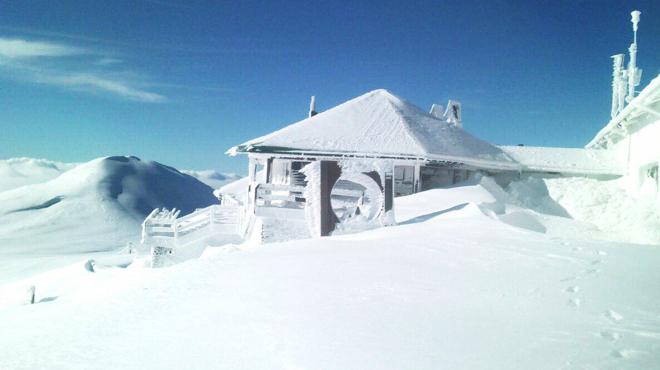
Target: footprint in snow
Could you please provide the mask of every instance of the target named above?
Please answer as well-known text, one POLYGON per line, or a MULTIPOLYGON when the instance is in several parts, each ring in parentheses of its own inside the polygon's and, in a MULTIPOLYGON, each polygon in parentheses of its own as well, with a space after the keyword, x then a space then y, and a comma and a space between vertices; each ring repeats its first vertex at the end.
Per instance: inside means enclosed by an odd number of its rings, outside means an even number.
POLYGON ((635 355, 636 351, 632 349, 621 349, 619 350, 614 350, 611 352, 611 356, 617 358, 629 358, 635 355))
POLYGON ((591 262, 591 265, 597 265, 602 263, 602 260, 595 260, 591 262))
POLYGON ((568 305, 572 307, 576 307, 576 308, 580 306, 581 304, 581 300, 578 298, 573 298, 568 300, 568 305))
POLYGON ((620 314, 612 310, 609 310, 604 313, 604 315, 605 317, 615 322, 619 322, 620 321, 624 318, 623 315, 620 314))
POLYGON ((607 331, 602 331, 600 334, 601 337, 606 340, 612 342, 618 341, 621 337, 622 336, 620 333, 607 331))
POLYGON ((570 293, 576 293, 580 290, 579 287, 580 286, 571 286, 567 288, 566 287, 565 292, 570 293))

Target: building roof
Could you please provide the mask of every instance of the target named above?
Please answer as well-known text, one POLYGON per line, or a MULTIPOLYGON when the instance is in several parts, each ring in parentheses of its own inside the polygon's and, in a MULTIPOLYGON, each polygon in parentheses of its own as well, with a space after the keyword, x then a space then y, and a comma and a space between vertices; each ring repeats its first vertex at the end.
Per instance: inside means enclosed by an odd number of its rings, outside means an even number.
POLYGON ((518 165, 499 148, 475 137, 463 130, 435 117, 385 90, 381 89, 372 91, 321 113, 285 127, 272 133, 249 141, 230 149, 227 153, 233 155, 240 153, 280 153, 314 155, 360 156, 383 158, 405 158, 457 162, 484 168, 503 169, 517 169, 518 165))
POLYGON ((598 133, 586 146, 588 148, 606 148, 610 142, 616 143, 623 138, 628 136, 630 132, 634 132, 647 125, 660 120, 660 74, 655 79, 650 82, 631 102, 602 129, 598 133))
POLYGON ((555 172, 570 175, 621 175, 625 174, 625 163, 618 159, 614 151, 599 149, 564 148, 542 147, 514 146, 499 146, 503 151, 521 165, 523 171, 546 172, 555 172))

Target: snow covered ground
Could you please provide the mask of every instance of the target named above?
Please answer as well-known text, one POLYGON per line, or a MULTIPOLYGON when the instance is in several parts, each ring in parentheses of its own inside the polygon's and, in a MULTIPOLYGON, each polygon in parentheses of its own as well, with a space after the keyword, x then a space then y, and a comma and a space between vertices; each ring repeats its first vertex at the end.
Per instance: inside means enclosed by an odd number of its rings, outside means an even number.
POLYGON ((589 223, 566 218, 578 200, 558 202, 541 194, 562 190, 562 181, 524 184, 504 191, 487 178, 481 182, 446 190, 435 190, 395 199, 398 225, 349 235, 256 246, 220 246, 208 248, 201 258, 163 269, 148 269, 140 259, 126 268, 96 265, 94 273, 84 262, 0 286, 0 369, 75 369, 79 368, 136 369, 226 368, 233 369, 660 369, 660 247, 607 241, 608 236, 589 223), (26 305, 28 286, 36 286, 36 305, 26 305))

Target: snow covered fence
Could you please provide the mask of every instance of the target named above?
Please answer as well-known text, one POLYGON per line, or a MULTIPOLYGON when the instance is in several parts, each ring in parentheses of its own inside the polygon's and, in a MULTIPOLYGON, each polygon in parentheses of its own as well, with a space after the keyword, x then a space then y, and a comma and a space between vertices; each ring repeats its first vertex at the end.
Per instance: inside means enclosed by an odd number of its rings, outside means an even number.
POLYGON ((222 206, 218 205, 214 205, 206 208, 199 209, 188 215, 178 218, 180 210, 174 209, 170 210, 164 209, 156 209, 147 217, 143 223, 143 228, 142 239, 143 245, 150 237, 164 237, 179 238, 205 228, 209 225, 212 229, 214 225, 221 225, 236 226, 239 212, 239 207, 226 205, 222 206))
POLYGON ((266 184, 258 184, 256 190, 256 205, 259 207, 270 207, 293 208, 304 208, 305 204, 305 198, 303 194, 305 187, 303 186, 288 185, 272 184, 268 183, 266 184))
POLYGON ((214 205, 196 211, 188 215, 179 218, 179 210, 156 209, 143 221, 142 240, 142 245, 147 246, 152 257, 152 266, 157 267, 166 265, 166 259, 181 259, 175 255, 180 254, 185 246, 198 247, 211 237, 218 234, 233 235, 238 235, 241 217, 240 207, 227 205, 214 205))

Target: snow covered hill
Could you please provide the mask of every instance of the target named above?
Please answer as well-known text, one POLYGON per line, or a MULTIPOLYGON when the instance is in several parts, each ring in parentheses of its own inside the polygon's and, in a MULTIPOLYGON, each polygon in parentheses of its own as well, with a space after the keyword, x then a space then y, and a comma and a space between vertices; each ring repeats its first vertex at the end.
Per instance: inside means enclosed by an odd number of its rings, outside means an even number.
POLYGON ((660 247, 600 241, 591 238, 600 232, 591 225, 554 214, 563 212, 549 203, 543 204, 546 214, 504 201, 508 195, 487 179, 480 183, 444 190, 434 190, 395 199, 398 225, 354 234, 252 247, 248 245, 208 248, 202 258, 163 269, 148 269, 140 259, 126 268, 98 267, 94 273, 85 268, 84 262, 0 287, 0 326, 7 335, 0 335, 0 369, 64 369, 93 367, 99 369, 170 369, 193 368, 243 369, 536 369, 658 369, 660 362, 660 295, 656 294, 660 273, 660 247), (26 305, 28 286, 36 286, 36 305, 26 305))
POLYGON ((140 234, 140 225, 146 215, 157 207, 179 208, 185 214, 217 202, 211 188, 192 177, 181 173, 175 169, 155 162, 141 160, 135 157, 108 157, 94 160, 77 166, 46 182, 22 186, 0 193, 0 281, 21 272, 25 273, 80 258, 81 254, 104 252, 120 249, 128 243, 137 241, 140 234))

